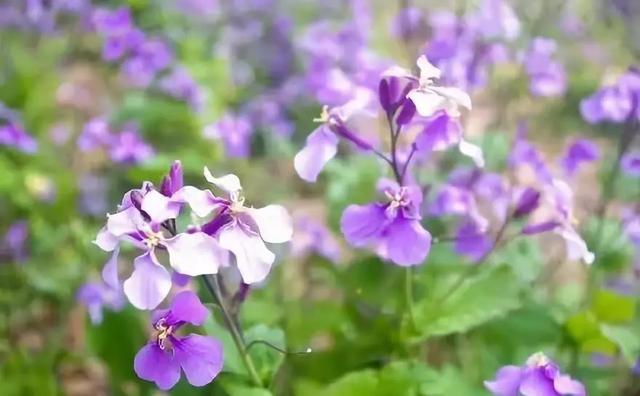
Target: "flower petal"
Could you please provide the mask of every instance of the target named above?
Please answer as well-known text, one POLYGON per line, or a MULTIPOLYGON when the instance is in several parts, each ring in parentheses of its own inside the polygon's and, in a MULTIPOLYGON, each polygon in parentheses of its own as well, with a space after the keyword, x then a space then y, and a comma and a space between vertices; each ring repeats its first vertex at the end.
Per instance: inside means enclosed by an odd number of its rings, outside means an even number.
POLYGON ((174 219, 178 216, 181 206, 179 202, 174 201, 158 192, 155 190, 151 190, 143 197, 141 209, 146 212, 154 223, 160 224, 169 219, 174 219))
POLYGON ((445 98, 454 105, 458 105, 466 108, 471 110, 472 104, 470 96, 464 91, 458 88, 454 87, 441 87, 431 86, 430 89, 437 94, 445 98))
POLYGON ((546 375, 543 367, 537 367, 526 373, 521 383, 519 390, 522 395, 527 396, 558 395, 554 388, 553 380, 546 375))
POLYGON ((176 358, 169 352, 162 351, 155 343, 151 342, 141 348, 136 355, 134 361, 134 369, 139 378, 149 381, 153 381, 162 390, 167 390, 173 387, 180 379, 180 366, 176 358))
POLYGON ((106 215, 108 216, 106 228, 108 232, 117 237, 132 233, 136 233, 138 229, 138 225, 142 219, 138 209, 132 206, 114 214, 106 215))
POLYGON ((311 133, 307 138, 305 146, 294 158, 294 167, 299 176, 304 180, 308 182, 315 182, 319 174, 327 163, 334 157, 337 151, 338 137, 325 126, 321 126, 311 133))
POLYGON ((259 282, 263 280, 268 274, 276 256, 266 247, 262 239, 256 234, 244 231, 237 223, 222 229, 219 236, 220 246, 231 251, 234 255, 236 259, 236 264, 244 282, 248 284, 259 282))
POLYGON ((199 217, 206 217, 214 210, 223 205, 222 200, 216 198, 210 190, 201 190, 192 186, 186 186, 175 192, 171 199, 177 202, 184 202, 188 204, 193 212, 199 217))
POLYGON ((108 252, 114 250, 119 243, 118 237, 111 233, 107 228, 105 225, 98 233, 95 240, 92 242, 103 250, 108 252))
POLYGON ((116 248, 110 258, 105 264, 102 271, 102 277, 105 283, 110 287, 118 291, 121 287, 118 274, 118 262, 119 248, 116 248))
POLYGON ((482 149, 478 146, 467 141, 463 139, 461 139, 458 146, 460 153, 470 158, 474 161, 475 165, 479 167, 484 167, 485 162, 482 149))
POLYGON ((376 203, 365 205, 351 205, 346 208, 342 215, 340 223, 341 230, 349 244, 356 247, 363 247, 370 243, 376 238, 378 238, 384 227, 388 222, 383 206, 376 203))
POLYGON ((215 339, 210 337, 194 334, 190 334, 174 343, 175 358, 179 363, 186 376, 189 383, 194 386, 203 386, 209 383, 221 372, 223 365, 223 348, 222 343, 215 339))
POLYGON ((293 233, 293 221, 287 210, 283 206, 277 205, 269 205, 265 207, 257 209, 252 208, 248 209, 248 213, 255 222, 259 229, 260 235, 265 242, 272 243, 283 243, 291 240, 293 233))
POLYGON ((446 100, 442 96, 430 91, 428 91, 421 89, 414 89, 407 94, 407 98, 413 102, 419 115, 426 117, 430 117, 437 111, 444 107, 446 100))
POLYGON ((132 304, 139 309, 155 309, 169 293, 172 284, 170 275, 164 267, 157 263, 157 260, 151 251, 150 251, 134 259, 134 270, 130 277, 124 281, 123 285, 124 293, 132 304))
POLYGON ((518 396, 518 391, 523 374, 522 369, 516 366, 506 366, 497 371, 496 378, 492 381, 485 381, 484 384, 486 388, 496 396, 518 396))
POLYGON ((383 245, 383 251, 385 256, 395 263, 402 266, 409 266, 421 264, 424 262, 431 248, 431 236, 429 232, 422 227, 419 221, 407 219, 398 216, 394 222, 390 224, 386 230, 383 245))
POLYGON ((167 248, 171 266, 178 272, 185 275, 196 276, 206 274, 214 274, 218 272, 218 268, 222 265, 225 258, 225 253, 221 248, 217 240, 210 236, 202 232, 196 232, 194 233, 181 233, 172 238, 165 241, 164 244, 167 248))
POLYGON ((569 375, 557 375, 554 380, 554 387, 557 392, 562 395, 579 396, 585 396, 586 392, 585 388, 583 384, 577 381, 572 379, 569 375))
POLYGON ((170 310, 172 318, 179 321, 189 322, 194 325, 199 326, 203 324, 210 313, 197 296, 193 291, 184 291, 176 294, 172 301, 170 310))
POLYGON ((204 173, 205 179, 209 182, 228 193, 233 193, 242 190, 242 187, 239 179, 236 175, 232 174, 228 174, 217 178, 213 176, 207 167, 204 167, 204 173))
POLYGON ((421 83, 427 82, 433 79, 439 79, 441 76, 441 72, 438 68, 431 64, 425 55, 423 55, 418 58, 416 63, 420 71, 420 79, 421 83))

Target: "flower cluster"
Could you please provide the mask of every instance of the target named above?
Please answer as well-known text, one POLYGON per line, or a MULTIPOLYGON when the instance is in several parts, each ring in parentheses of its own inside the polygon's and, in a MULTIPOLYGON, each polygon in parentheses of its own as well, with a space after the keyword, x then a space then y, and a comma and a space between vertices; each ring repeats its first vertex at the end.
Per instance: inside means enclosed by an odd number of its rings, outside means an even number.
POLYGON ((363 136, 360 130, 375 124, 378 110, 374 100, 375 93, 364 88, 358 90, 354 98, 341 106, 331 108, 325 107, 318 121, 322 124, 308 136, 305 147, 294 157, 294 166, 300 178, 313 183, 326 163, 336 155, 338 144, 341 138, 349 142, 361 151, 374 153, 391 165, 396 181, 380 180, 379 190, 386 198, 385 202, 378 202, 367 205, 351 205, 344 212, 341 221, 341 229, 347 240, 353 247, 370 247, 381 257, 402 266, 418 265, 424 262, 430 249, 431 235, 420 225, 422 194, 420 187, 406 182, 410 179, 407 173, 413 155, 417 150, 424 155, 455 146, 482 165, 483 161, 480 149, 462 138, 462 129, 454 118, 460 115, 459 107, 471 108, 471 101, 468 95, 457 88, 440 86, 436 82, 442 74, 423 55, 416 61, 421 75, 415 78, 409 71, 399 67, 392 67, 382 74, 377 94, 380 105, 391 129, 391 146, 389 155, 384 154, 371 139, 363 136), (399 152, 398 141, 404 127, 422 129, 413 142, 409 142, 410 153, 402 165, 398 160, 399 152))
POLYGON ((619 124, 639 117, 638 110, 638 104, 640 96, 640 73, 636 68, 632 68, 620 76, 614 84, 607 85, 581 101, 580 109, 583 119, 591 124, 596 124, 604 122, 615 123, 619 124))
POLYGON ((129 9, 124 7, 113 10, 99 8, 94 11, 92 20, 96 31, 103 37, 102 58, 108 62, 121 62, 121 73, 129 85, 139 88, 147 88, 163 74, 157 85, 160 90, 178 99, 183 100, 195 108, 199 108, 202 100, 199 89, 191 77, 182 66, 174 65, 174 54, 168 43, 160 38, 149 36, 135 25, 129 9), (173 66, 172 70, 167 69, 173 66))
POLYGON ((77 141, 78 148, 82 151, 92 151, 100 148, 107 151, 111 160, 117 163, 130 164, 135 164, 143 162, 154 155, 154 151, 152 147, 144 141, 133 124, 127 124, 118 132, 114 132, 107 121, 103 118, 94 118, 85 124, 84 128, 77 141))

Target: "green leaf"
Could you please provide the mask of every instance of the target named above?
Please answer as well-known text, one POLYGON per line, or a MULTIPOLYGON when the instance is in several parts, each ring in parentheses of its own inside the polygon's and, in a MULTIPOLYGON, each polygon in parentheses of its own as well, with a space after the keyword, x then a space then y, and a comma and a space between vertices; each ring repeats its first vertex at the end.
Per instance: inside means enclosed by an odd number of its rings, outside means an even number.
POLYGON ((592 309, 599 321, 611 323, 615 323, 628 322, 634 318, 636 306, 635 299, 630 296, 624 296, 608 290, 599 290, 593 303, 592 309))
MULTIPOLYGON (((284 360, 284 355, 271 347, 262 343, 256 343, 251 346, 249 353, 262 380, 266 380, 270 382, 272 378, 284 360)), ((283 329, 269 327, 265 325, 261 324, 248 329, 245 333, 245 338, 248 346, 252 341, 265 341, 281 349, 286 349, 285 335, 283 329)))
POLYGON ((379 395, 378 390, 379 382, 377 373, 373 370, 365 370, 356 372, 349 373, 339 379, 330 385, 323 391, 317 394, 320 396, 344 396, 365 395, 370 396, 379 395))
POLYGON ((464 282, 447 296, 435 296, 421 302, 417 305, 415 313, 417 327, 420 331, 420 335, 417 341, 433 336, 438 336, 463 332, 506 314, 520 307, 521 303, 518 295, 520 287, 518 281, 509 268, 503 267, 488 270, 464 282))
POLYGON ((211 336, 221 341, 223 345, 224 359, 223 371, 227 372, 231 372, 247 376, 248 374, 233 340, 232 336, 226 328, 218 323, 212 316, 209 316, 203 326, 207 335, 211 336))
POLYGON ((633 365, 640 354, 640 335, 637 330, 630 327, 616 326, 615 325, 601 324, 600 328, 605 337, 617 345, 630 366, 633 365))
POLYGON ((218 382, 228 395, 229 396, 270 396, 274 395, 268 390, 263 388, 257 388, 251 387, 243 383, 239 383, 238 380, 232 377, 224 377, 226 378, 221 378, 218 382))

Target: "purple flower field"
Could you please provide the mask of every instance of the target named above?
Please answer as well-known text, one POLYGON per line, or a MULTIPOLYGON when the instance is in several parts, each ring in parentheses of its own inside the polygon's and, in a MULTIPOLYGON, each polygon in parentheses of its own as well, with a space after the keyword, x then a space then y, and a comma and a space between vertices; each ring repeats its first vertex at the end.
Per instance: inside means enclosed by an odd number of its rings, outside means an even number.
POLYGON ((3 0, 0 7, 0 396, 43 396, 629 396, 640 395, 640 5, 632 0, 456 0, 307 0, 3 0))

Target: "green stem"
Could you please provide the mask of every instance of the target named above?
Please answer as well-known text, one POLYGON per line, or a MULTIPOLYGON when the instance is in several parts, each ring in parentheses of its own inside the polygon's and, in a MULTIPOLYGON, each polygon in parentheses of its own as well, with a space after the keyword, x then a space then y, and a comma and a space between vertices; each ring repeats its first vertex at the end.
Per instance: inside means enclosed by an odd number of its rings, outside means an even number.
POLYGON ((252 360, 239 328, 228 308, 220 291, 220 286, 217 277, 214 275, 203 275, 204 282, 208 290, 221 308, 223 318, 228 329, 232 337, 234 343, 247 370, 252 381, 257 386, 262 388, 263 384, 252 360))
POLYGON ((412 332, 413 330, 414 332, 417 328, 416 322, 414 314, 413 297, 413 268, 410 266, 406 268, 405 275, 405 298, 406 308, 409 318, 412 332))

